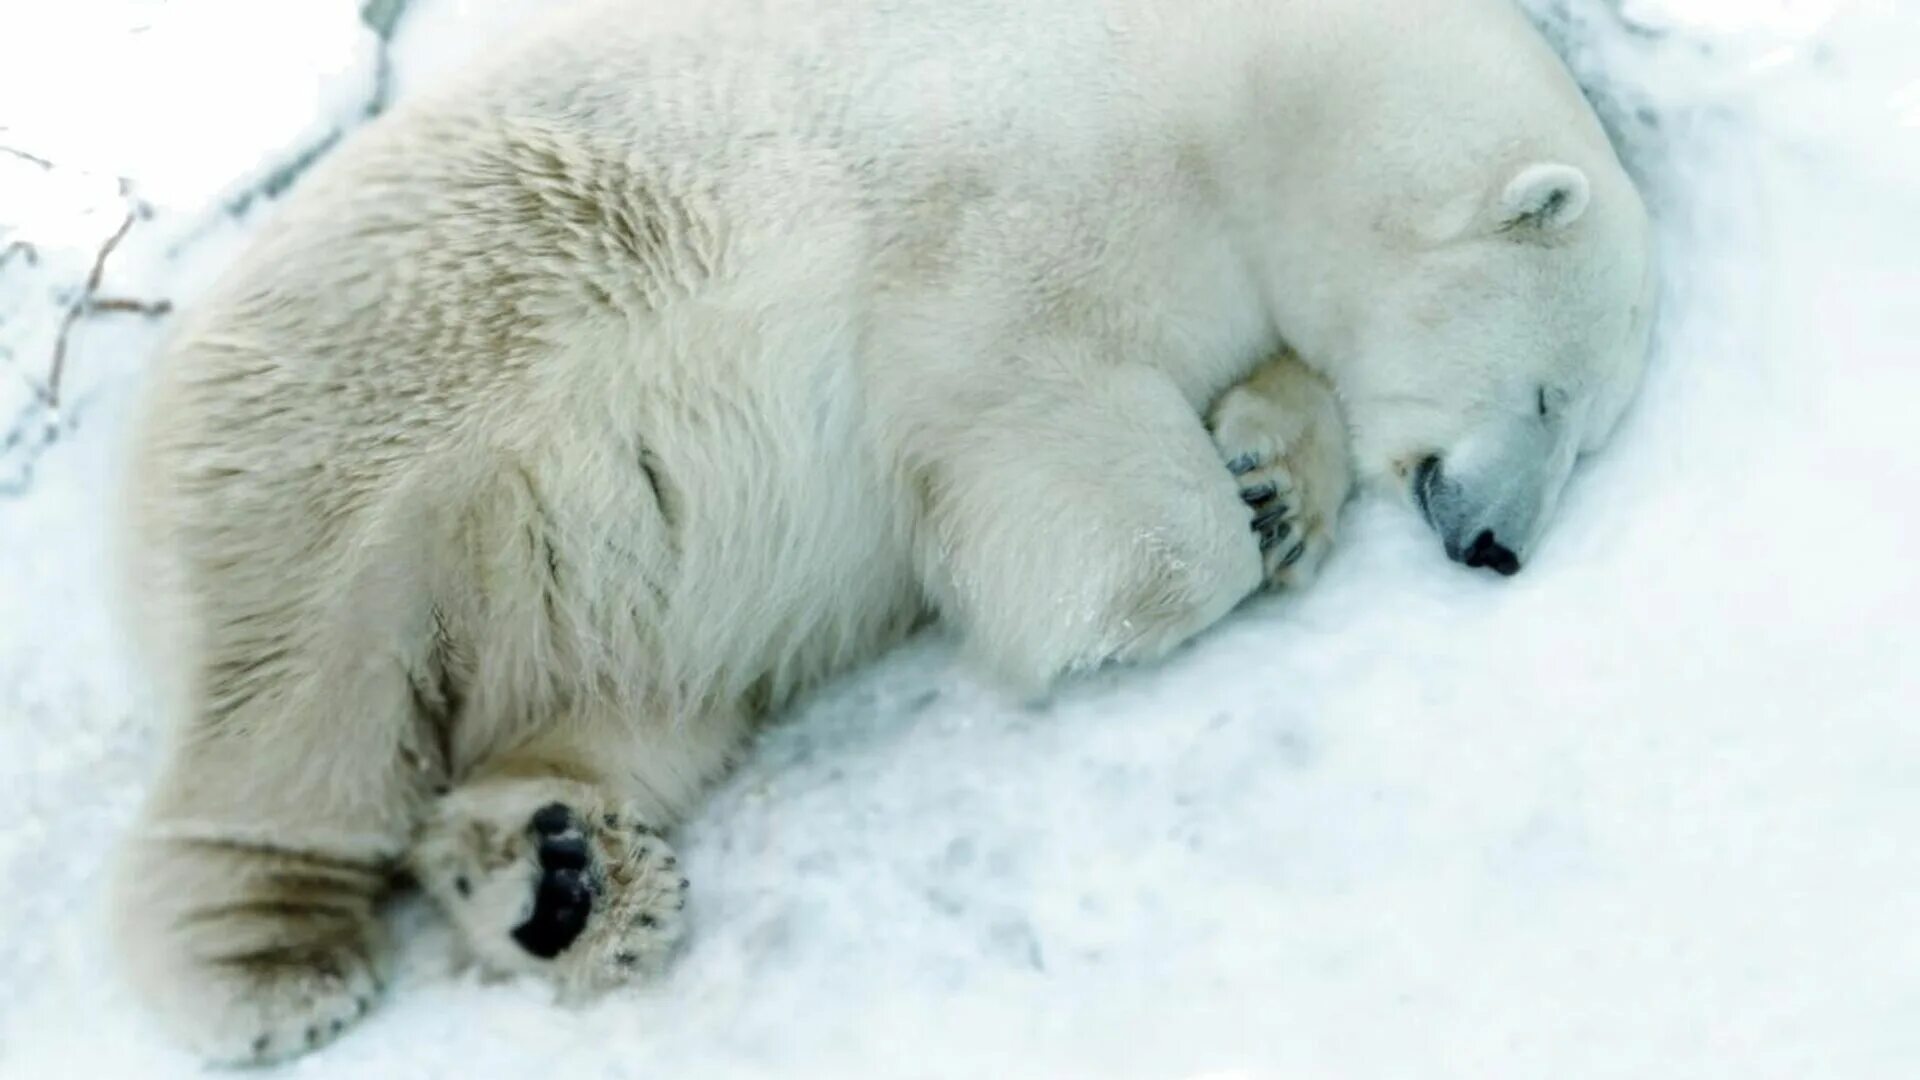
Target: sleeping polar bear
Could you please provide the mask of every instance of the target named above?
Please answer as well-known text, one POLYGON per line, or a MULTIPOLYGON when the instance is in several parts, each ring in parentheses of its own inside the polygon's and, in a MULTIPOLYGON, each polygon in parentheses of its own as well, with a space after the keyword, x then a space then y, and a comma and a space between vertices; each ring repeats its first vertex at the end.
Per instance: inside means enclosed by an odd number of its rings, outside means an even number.
POLYGON ((219 1061, 274 1060, 323 1043, 371 1007, 385 964, 374 907, 395 872, 416 876, 490 971, 544 973, 571 997, 619 984, 658 966, 680 934, 687 887, 661 834, 724 766, 755 718, 937 616, 984 666, 1024 693, 1077 669, 1162 656, 1266 583, 1303 585, 1324 555, 1353 471, 1409 495, 1456 559, 1510 573, 1526 559, 1579 452, 1599 444, 1634 392, 1645 348, 1652 267, 1644 208, 1567 72, 1507 0, 629 0, 570 15, 459 83, 386 116, 315 171, 176 339, 154 373, 131 467, 127 553, 137 625, 178 725, 167 766, 123 861, 116 920, 137 988, 184 1041, 219 1061))

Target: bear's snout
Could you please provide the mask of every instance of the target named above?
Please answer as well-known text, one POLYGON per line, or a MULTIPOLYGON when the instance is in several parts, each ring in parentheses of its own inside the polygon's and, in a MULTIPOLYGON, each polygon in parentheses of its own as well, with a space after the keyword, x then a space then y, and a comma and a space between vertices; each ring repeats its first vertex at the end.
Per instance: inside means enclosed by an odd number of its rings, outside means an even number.
POLYGON ((1491 530, 1482 530, 1466 548, 1453 557, 1468 567, 1491 569, 1504 576, 1511 576, 1519 572, 1522 564, 1516 554, 1501 543, 1491 530))
POLYGON ((1521 558, 1512 545, 1503 538, 1499 529, 1488 525, 1464 496, 1460 485, 1446 476, 1439 456, 1431 455, 1422 460, 1411 477, 1411 491, 1415 503, 1423 517, 1440 537, 1449 558, 1471 568, 1486 568, 1505 576, 1513 576, 1523 568, 1521 558))

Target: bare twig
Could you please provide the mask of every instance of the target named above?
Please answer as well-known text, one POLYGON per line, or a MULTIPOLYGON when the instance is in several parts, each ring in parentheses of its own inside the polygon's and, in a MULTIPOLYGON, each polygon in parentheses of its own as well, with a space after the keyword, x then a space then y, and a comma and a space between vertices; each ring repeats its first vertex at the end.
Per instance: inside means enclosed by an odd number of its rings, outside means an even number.
POLYGON ((134 314, 149 317, 159 317, 169 314, 172 310, 172 304, 169 300, 144 301, 128 298, 101 298, 88 301, 85 314, 102 314, 119 313, 134 314))
MULTIPOLYGON (((129 199, 129 213, 96 252, 91 270, 78 296, 69 303, 59 325, 47 381, 36 389, 25 410, 0 434, 0 464, 18 463, 17 475, 0 478, 0 498, 20 495, 28 489, 35 463, 44 451, 75 424, 90 395, 86 394, 62 407, 63 372, 74 328, 84 318, 98 314, 128 314, 157 319, 173 310, 170 301, 98 296, 106 262, 136 223, 150 215, 149 207, 133 198, 128 183, 122 179, 121 194, 129 199)), ((358 120, 377 116, 386 109, 391 95, 392 75, 389 48, 397 26, 410 5, 408 0, 360 0, 360 19, 379 38, 373 82, 359 117, 322 135, 232 198, 225 200, 213 214, 175 243, 174 251, 204 235, 223 212, 236 217, 244 213, 256 199, 277 197, 291 186, 312 164, 332 150, 358 120)), ((16 241, 0 249, 0 265, 19 254, 31 265, 38 262, 38 252, 28 243, 16 241)), ((51 160, 1 144, 1 153, 50 171, 56 167, 51 160)), ((0 123, 0 134, 9 129, 0 123)))
POLYGON ((0 267, 4 267, 16 254, 21 255, 25 259, 27 266, 34 266, 38 264, 38 253, 36 248, 31 244, 25 241, 13 241, 0 251, 0 267))
MULTIPOLYGON (((98 250, 80 296, 68 308, 57 335, 47 381, 40 393, 48 407, 58 408, 62 377, 72 329, 89 310, 102 280, 106 261, 128 233, 141 215, 137 204, 130 206, 120 225, 98 250)), ((127 185, 123 182, 123 192, 127 185)))
POLYGON ((54 167, 51 161, 34 154, 29 153, 10 146, 0 145, 0 152, 36 165, 44 170, 50 170, 54 167))

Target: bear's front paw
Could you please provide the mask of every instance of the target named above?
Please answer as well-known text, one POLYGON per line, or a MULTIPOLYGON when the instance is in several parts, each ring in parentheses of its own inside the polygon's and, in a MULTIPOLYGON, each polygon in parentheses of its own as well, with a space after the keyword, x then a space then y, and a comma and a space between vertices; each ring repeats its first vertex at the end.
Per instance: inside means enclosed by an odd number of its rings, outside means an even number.
POLYGON ((1211 412, 1208 425, 1224 462, 1238 483, 1241 497, 1251 511, 1251 526, 1261 550, 1268 583, 1273 587, 1298 588, 1312 582, 1332 545, 1339 514, 1353 486, 1347 454, 1347 434, 1329 387, 1290 357, 1276 362, 1222 397, 1211 412))
POLYGON ((657 832, 629 808, 616 807, 582 784, 541 785, 524 781, 457 791, 446 798, 416 846, 414 864, 423 884, 462 929, 476 958, 488 969, 499 973, 537 972, 551 979, 568 998, 590 995, 660 968, 682 935, 687 886, 674 854, 657 832))

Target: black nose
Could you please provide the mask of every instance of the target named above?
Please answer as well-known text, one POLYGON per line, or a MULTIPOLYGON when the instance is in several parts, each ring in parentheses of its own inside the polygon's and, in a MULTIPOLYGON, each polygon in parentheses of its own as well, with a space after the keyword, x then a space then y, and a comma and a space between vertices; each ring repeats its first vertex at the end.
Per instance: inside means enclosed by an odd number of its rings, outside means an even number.
POLYGON ((1504 576, 1511 576, 1519 572, 1522 564, 1513 552, 1498 542, 1491 530, 1482 530, 1461 554, 1461 561, 1468 567, 1491 569, 1504 576))

